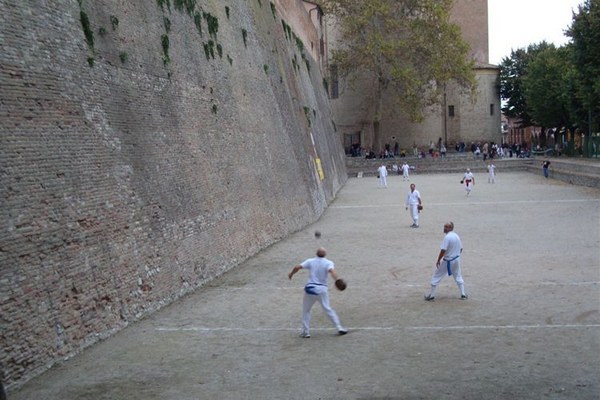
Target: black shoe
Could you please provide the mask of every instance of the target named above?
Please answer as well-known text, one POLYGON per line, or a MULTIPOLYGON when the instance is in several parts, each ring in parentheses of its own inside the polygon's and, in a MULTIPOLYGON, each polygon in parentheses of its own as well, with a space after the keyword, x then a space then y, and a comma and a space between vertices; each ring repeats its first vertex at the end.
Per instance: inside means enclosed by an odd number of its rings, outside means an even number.
POLYGON ((464 294, 465 295, 461 295, 461 300, 464 300, 468 299, 468 295, 464 294))
POLYGON ((348 333, 348 330, 346 329, 340 329, 342 330, 338 330, 338 334, 339 336, 344 335, 348 333))
POLYGON ((430 295, 425 295, 424 298, 425 301, 434 301, 435 297, 433 297, 430 295))

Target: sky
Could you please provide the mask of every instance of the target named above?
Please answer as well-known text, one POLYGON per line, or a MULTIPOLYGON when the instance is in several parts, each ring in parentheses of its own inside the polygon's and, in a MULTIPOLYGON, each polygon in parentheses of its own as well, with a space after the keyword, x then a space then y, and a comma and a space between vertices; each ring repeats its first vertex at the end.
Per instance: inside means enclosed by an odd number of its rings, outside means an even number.
POLYGON ((504 57, 509 57, 512 49, 526 48, 528 45, 545 41, 560 46, 566 44, 570 38, 566 37, 563 32, 572 24, 572 11, 578 11, 578 5, 583 4, 584 0, 488 0, 489 30, 489 59, 491 64, 499 65, 504 57))

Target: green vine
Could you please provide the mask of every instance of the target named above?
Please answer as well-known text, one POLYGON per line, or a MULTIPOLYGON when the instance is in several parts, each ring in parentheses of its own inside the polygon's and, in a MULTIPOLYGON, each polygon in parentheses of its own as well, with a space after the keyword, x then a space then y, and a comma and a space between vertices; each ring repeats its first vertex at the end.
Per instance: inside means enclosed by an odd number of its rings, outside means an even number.
POLYGON ((169 12, 170 14, 171 10, 171 5, 170 0, 157 0, 157 3, 158 5, 164 13, 164 6, 166 5, 169 12))
POLYGON ((80 20, 84 34, 86 42, 90 48, 91 49, 93 50, 94 46, 94 40, 93 33, 90 27, 90 22, 88 17, 86 13, 82 10, 80 12, 80 20))
POLYGON ((214 16, 209 13, 203 12, 203 16, 206 21, 207 22, 209 35, 216 39, 217 34, 219 26, 218 19, 218 18, 214 16))
POLYGON ((161 36, 161 43, 163 51, 163 63, 166 67, 170 62, 169 51, 169 38, 167 34, 165 34, 161 36))
POLYGON ((243 29, 242 27, 242 34, 244 46, 247 48, 247 33, 246 29, 243 29))
POLYGON ((228 20, 230 17, 230 10, 229 6, 225 6, 225 10, 227 18, 228 20))
POLYGON ((276 19, 276 8, 274 3, 272 2, 270 2, 271 11, 274 19, 276 19))
POLYGON ((121 61, 123 64, 127 62, 128 60, 128 54, 125 52, 121 52, 119 55, 119 57, 121 61))
POLYGON ((200 13, 199 12, 195 12, 194 15, 194 23, 200 35, 201 37, 202 35, 202 17, 200 13))
POLYGON ((110 18, 111 24, 113 31, 118 27, 119 23, 119 21, 117 17, 113 15, 111 15, 110 18))

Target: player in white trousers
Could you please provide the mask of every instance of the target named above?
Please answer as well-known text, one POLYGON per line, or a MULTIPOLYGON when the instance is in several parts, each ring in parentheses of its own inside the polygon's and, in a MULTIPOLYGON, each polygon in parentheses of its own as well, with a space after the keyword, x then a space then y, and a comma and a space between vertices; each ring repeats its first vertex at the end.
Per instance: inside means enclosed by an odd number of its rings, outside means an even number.
POLYGON ((492 163, 491 163, 487 166, 488 172, 488 183, 495 183, 495 172, 496 166, 492 163))
POLYGON ((410 181, 409 176, 409 169, 410 169, 409 165, 405 162, 404 163, 401 168, 402 168, 403 174, 403 181, 410 181))
POLYGON ((461 182, 465 184, 466 196, 469 196, 473 188, 475 181, 473 173, 471 172, 469 168, 468 167, 465 173, 461 182))
POLYGON ((309 273, 308 281, 304 288, 302 327, 300 336, 304 338, 310 338, 310 331, 311 309, 315 302, 319 301, 323 309, 337 330, 338 334, 343 335, 349 331, 341 325, 338 315, 331 307, 329 302, 327 278, 330 274, 334 280, 338 279, 333 262, 326 258, 326 250, 321 246, 316 253, 317 257, 308 259, 293 267, 292 271, 288 274, 288 278, 291 280, 294 274, 303 269, 307 269, 309 273))
POLYGON ((388 172, 386 167, 383 163, 378 169, 377 171, 379 176, 379 183, 380 187, 388 188, 387 187, 387 178, 388 172))
POLYGON ((422 205, 421 201, 420 194, 418 190, 416 190, 416 186, 414 183, 410 185, 410 191, 407 196, 405 201, 406 211, 410 208, 411 216, 413 221, 412 228, 419 228, 419 213, 418 206, 422 205))
POLYGON ((431 279, 431 289, 429 294, 425 296, 425 301, 434 301, 437 288, 442 279, 445 277, 446 273, 450 276, 454 276, 454 279, 460 291, 461 300, 466 300, 468 297, 465 291, 464 285, 464 281, 461 274, 460 259, 462 251, 462 244, 459 236, 454 231, 454 226, 453 222, 448 222, 444 224, 444 230, 445 236, 440 246, 440 250, 436 264, 436 269, 431 279))

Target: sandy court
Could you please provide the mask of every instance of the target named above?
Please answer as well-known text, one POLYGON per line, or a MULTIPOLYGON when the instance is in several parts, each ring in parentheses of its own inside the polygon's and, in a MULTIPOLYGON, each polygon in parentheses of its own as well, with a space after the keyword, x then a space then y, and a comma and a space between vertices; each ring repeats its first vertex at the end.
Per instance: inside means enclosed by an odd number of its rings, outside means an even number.
POLYGON ((378 188, 377 178, 351 178, 318 222, 276 244, 205 287, 30 381, 21 390, 9 392, 9 399, 401 399, 600 399, 600 191, 544 179, 540 174, 498 172, 495 184, 488 184, 486 175, 478 174, 472 196, 466 197, 459 175, 412 175, 411 180, 421 193, 424 206, 419 229, 410 228, 412 221, 403 204, 410 185, 399 176, 389 176, 387 189, 378 188), (286 276, 292 266, 313 255, 319 244, 326 247, 339 272, 349 283, 345 292, 330 289, 331 302, 350 334, 339 337, 317 303, 313 309, 311 339, 298 338, 303 290, 307 274, 301 270, 290 282, 286 276), (461 302, 455 282, 446 276, 433 303, 424 301, 443 235, 442 225, 450 219, 463 242, 462 270, 469 299, 461 302), (319 240, 313 236, 314 230, 323 232, 319 240))

